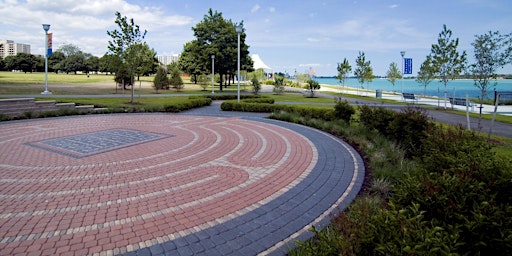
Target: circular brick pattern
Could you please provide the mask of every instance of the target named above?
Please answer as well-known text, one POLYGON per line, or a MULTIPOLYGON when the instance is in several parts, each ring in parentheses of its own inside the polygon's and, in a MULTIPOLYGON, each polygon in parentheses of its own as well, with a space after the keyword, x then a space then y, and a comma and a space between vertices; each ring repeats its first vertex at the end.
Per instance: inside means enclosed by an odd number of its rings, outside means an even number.
POLYGON ((251 120, 235 118, 155 114, 135 115, 104 115, 47 119, 0 124, 0 255, 23 253, 57 254, 68 253, 77 255, 96 254, 142 253, 159 254, 164 252, 182 254, 236 254, 246 250, 250 254, 279 252, 286 243, 304 234, 311 223, 316 224, 343 201, 352 198, 357 192, 361 177, 358 168, 362 168, 359 157, 344 144, 329 136, 310 129, 269 120, 251 120), (331 150, 343 150, 349 152, 344 158, 325 159, 330 154, 337 155, 342 152, 325 153, 331 150), (274 223, 280 216, 268 220, 258 219, 277 213, 290 220, 274 223), (321 178, 320 171, 335 172, 336 180, 321 178), (300 206, 315 198, 316 211, 300 206), (300 216, 281 215, 300 211, 312 214, 305 219, 300 216), (335 146, 318 145, 325 140, 335 146), (322 190, 315 187, 324 182, 322 190), (90 147, 87 152, 79 149, 84 147, 90 147), (325 199, 325 205, 318 205, 325 199))

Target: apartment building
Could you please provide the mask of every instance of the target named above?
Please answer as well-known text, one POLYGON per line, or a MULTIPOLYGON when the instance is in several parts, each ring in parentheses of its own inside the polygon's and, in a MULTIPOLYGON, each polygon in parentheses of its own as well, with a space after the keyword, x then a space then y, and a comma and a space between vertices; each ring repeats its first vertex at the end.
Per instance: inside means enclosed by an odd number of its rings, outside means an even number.
POLYGON ((173 62, 179 61, 178 60, 179 58, 179 54, 174 54, 170 56, 157 56, 158 61, 162 64, 165 65, 167 65, 173 62))
POLYGON ((0 39, 0 58, 4 58, 8 56, 13 56, 17 54, 18 53, 30 53, 31 52, 30 45, 26 44, 17 43, 11 40, 0 39))

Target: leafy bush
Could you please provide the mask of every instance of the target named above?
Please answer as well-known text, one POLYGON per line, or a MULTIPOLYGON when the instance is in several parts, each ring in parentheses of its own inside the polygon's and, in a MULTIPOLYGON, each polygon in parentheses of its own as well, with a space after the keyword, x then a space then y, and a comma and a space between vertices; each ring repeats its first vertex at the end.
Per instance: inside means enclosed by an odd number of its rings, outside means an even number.
POLYGON ((320 84, 316 81, 312 79, 310 79, 306 81, 306 89, 310 90, 309 91, 309 94, 308 92, 307 97, 314 97, 314 90, 319 90, 320 88, 320 84))
POLYGON ((381 107, 374 108, 364 105, 360 107, 359 121, 370 130, 376 130, 383 135, 395 141, 405 150, 406 156, 410 157, 418 154, 418 150, 421 150, 423 140, 426 136, 427 131, 433 126, 433 122, 426 114, 425 109, 409 107, 397 113, 397 112, 381 107))
POLYGON ((230 101, 226 101, 221 104, 221 110, 226 111, 233 111, 250 112, 254 112, 269 113, 275 111, 276 111, 285 107, 284 105, 277 105, 266 103, 250 103, 242 101, 239 103, 236 101, 232 100, 230 101))
POLYGON ((336 101, 335 110, 335 116, 338 118, 343 120, 348 123, 355 112, 355 111, 354 107, 349 104, 346 100, 342 101, 341 99, 337 99, 336 101))
POLYGON ((241 100, 245 103, 261 103, 274 104, 275 100, 273 98, 263 97, 260 97, 256 98, 249 98, 243 99, 241 100))
POLYGON ((275 81, 271 79, 266 79, 268 80, 265 80, 261 83, 268 85, 275 85, 275 81))
POLYGON ((277 76, 276 74, 275 81, 275 82, 273 90, 274 93, 280 95, 284 92, 285 77, 283 76, 277 76))
POLYGON ((454 129, 433 129, 425 140, 421 158, 417 158, 423 167, 415 173, 405 176, 400 185, 395 190, 395 194, 391 199, 398 204, 405 205, 415 202, 425 214, 426 218, 431 220, 446 229, 451 229, 459 238, 460 247, 458 253, 473 255, 479 254, 498 255, 512 255, 512 208, 510 204, 512 196, 512 165, 504 159, 498 159, 490 149, 490 145, 483 139, 472 133, 466 131, 460 128, 454 129))
MULTIPOLYGON (((360 110, 360 125, 344 127, 343 133, 355 140, 370 160, 372 172, 381 174, 346 210, 335 217, 329 227, 320 231, 313 229, 315 237, 305 242, 300 242, 301 247, 289 253, 292 255, 512 255, 512 189, 512 162, 497 157, 488 142, 474 133, 466 131, 460 127, 449 129, 435 126, 422 110, 408 109, 398 113, 363 106, 360 110), (398 143, 405 143, 407 148, 414 146, 416 150, 408 150, 411 160, 403 157, 407 152, 399 149, 404 146, 398 143), (385 136, 373 133, 366 133, 367 129, 384 131, 391 140, 384 140, 385 136), (396 169, 384 172, 383 168, 392 168, 396 169)), ((281 113, 272 116, 331 131, 332 127, 326 122, 321 123, 318 119, 308 119, 299 114, 281 113)))
POLYGON ((167 77, 167 71, 163 66, 159 66, 157 69, 157 72, 154 78, 153 85, 156 91, 160 90, 158 89, 162 89, 166 90, 169 89, 169 80, 167 77))
POLYGON ((256 76, 257 75, 253 75, 253 77, 251 79, 251 86, 252 84, 254 94, 257 95, 261 89, 261 85, 260 82, 256 76))
POLYGON ((425 109, 408 107, 395 115, 394 119, 389 124, 389 130, 390 132, 389 137, 399 143, 404 150, 405 150, 406 156, 412 156, 417 155, 421 150, 423 141, 427 136, 427 131, 433 127, 433 122, 427 115, 425 109))
POLYGON ((208 75, 204 74, 200 74, 197 78, 198 82, 202 89, 202 91, 206 91, 206 90, 210 84, 209 85, 210 80, 208 79, 208 75))
POLYGON ((210 105, 212 101, 210 98, 203 97, 199 97, 197 98, 193 98, 186 102, 176 103, 171 103, 167 104, 163 107, 165 112, 179 112, 190 109, 205 106, 210 105))
POLYGON ((382 107, 373 108, 366 105, 364 105, 359 108, 360 113, 359 116, 359 121, 366 127, 370 130, 376 129, 380 133, 385 136, 390 136, 390 129, 389 131, 390 123, 395 119, 396 112, 382 107))

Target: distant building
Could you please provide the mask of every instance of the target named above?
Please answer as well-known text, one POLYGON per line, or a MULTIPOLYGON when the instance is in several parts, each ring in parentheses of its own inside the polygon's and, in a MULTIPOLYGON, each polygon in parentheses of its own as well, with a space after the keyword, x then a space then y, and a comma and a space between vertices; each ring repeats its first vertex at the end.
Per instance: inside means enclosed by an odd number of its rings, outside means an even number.
POLYGON ((30 50, 30 45, 26 44, 16 43, 12 40, 8 40, 0 39, 0 58, 4 58, 8 56, 13 56, 17 54, 18 53, 26 53, 30 54, 31 48, 30 50))
POLYGON ((158 61, 162 64, 165 65, 167 65, 173 62, 179 61, 178 60, 179 58, 179 54, 174 54, 170 56, 157 56, 158 61))

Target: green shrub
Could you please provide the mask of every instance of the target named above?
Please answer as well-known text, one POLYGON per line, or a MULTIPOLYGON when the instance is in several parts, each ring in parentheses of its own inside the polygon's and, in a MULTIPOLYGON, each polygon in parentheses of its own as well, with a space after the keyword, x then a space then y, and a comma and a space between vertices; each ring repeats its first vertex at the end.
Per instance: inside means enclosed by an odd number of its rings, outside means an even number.
POLYGON ((0 113, 0 121, 7 121, 12 119, 9 117, 9 116, 2 113, 0 113))
POLYGON ((263 97, 259 97, 257 98, 248 98, 241 100, 245 103, 261 103, 274 104, 275 100, 273 98, 263 97))
POLYGON ((193 98, 186 102, 176 103, 170 103, 166 104, 163 108, 165 112, 179 112, 190 109, 205 106, 210 105, 212 101, 210 98, 204 97, 199 97, 197 98, 193 98))
POLYGON ((292 106, 288 105, 282 110, 289 112, 295 113, 304 117, 312 119, 318 119, 324 121, 331 121, 336 119, 334 109, 328 108, 315 108, 300 106, 292 106))
POLYGON ((265 80, 261 83, 268 85, 275 85, 275 81, 271 79, 266 79, 268 80, 265 80))
POLYGON ((418 155, 418 152, 421 152, 422 144, 427 135, 427 131, 433 126, 433 122, 427 115, 425 109, 408 107, 395 115, 394 119, 389 124, 389 137, 399 143, 400 145, 405 151, 406 156, 411 156, 418 155))
MULTIPOLYGON (((238 96, 235 94, 207 94, 209 95, 197 96, 189 96, 189 99, 204 98, 208 98, 212 100, 236 100, 238 96)), ((241 96, 240 94, 240 99, 246 99, 261 98, 265 96, 246 94, 242 94, 241 96)))
POLYGON ((341 99, 337 99, 336 102, 336 104, 334 108, 335 110, 335 116, 338 118, 343 120, 348 123, 355 112, 355 111, 354 107, 349 104, 347 100, 342 101, 341 99))
POLYGON ((253 92, 256 96, 258 94, 261 89, 261 85, 259 80, 258 79, 256 75, 253 75, 252 79, 251 77, 251 85, 253 88, 253 92))
POLYGON ((489 255, 512 255, 512 208, 511 204, 512 192, 512 165, 504 159, 498 159, 490 149, 490 145, 483 139, 472 133, 466 131, 461 128, 444 130, 439 128, 431 131, 425 141, 422 151, 422 156, 417 158, 423 167, 412 174, 406 174, 394 191, 394 196, 390 199, 400 205, 407 205, 413 202, 417 203, 421 210, 425 212, 425 218, 433 221, 445 229, 458 235, 460 246, 457 253, 472 255, 482 254, 489 255))
POLYGON ((230 101, 226 101, 221 104, 221 110, 226 111, 230 111, 251 112, 256 112, 269 113, 275 111, 276 111, 285 107, 284 105, 277 105, 265 103, 249 103, 242 101, 239 103, 236 101, 232 100, 230 101))
POLYGON ((389 136, 391 132, 389 129, 391 123, 395 118, 396 112, 382 107, 377 107, 377 108, 366 106, 368 105, 364 105, 359 108, 360 113, 359 114, 359 121, 366 127, 371 130, 374 129, 380 133, 385 136, 389 136))
POLYGON ((280 76, 276 75, 275 80, 275 82, 273 90, 274 93, 280 95, 284 92, 285 78, 284 76, 280 76))

